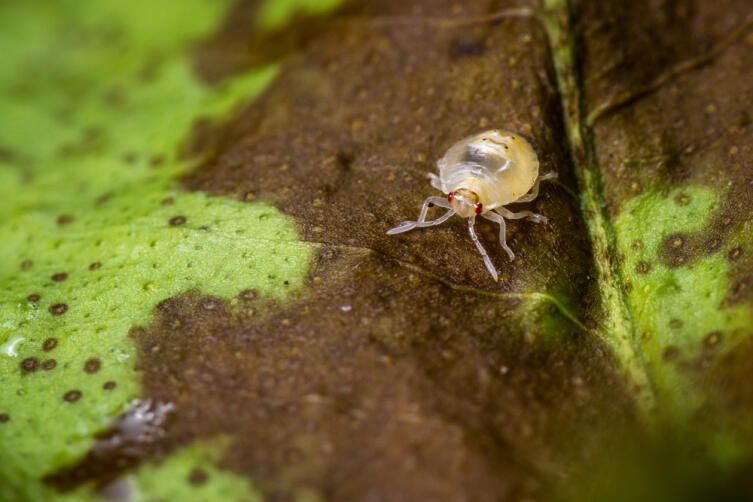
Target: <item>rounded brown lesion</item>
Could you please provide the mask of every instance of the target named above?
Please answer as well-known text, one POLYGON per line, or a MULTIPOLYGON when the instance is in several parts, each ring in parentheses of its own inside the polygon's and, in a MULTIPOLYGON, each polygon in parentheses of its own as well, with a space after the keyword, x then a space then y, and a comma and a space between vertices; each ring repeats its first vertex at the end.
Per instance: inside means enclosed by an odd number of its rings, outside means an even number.
POLYGON ((467 218, 477 214, 477 208, 482 207, 480 197, 474 192, 468 189, 461 188, 452 192, 451 203, 452 207, 459 216, 467 218))

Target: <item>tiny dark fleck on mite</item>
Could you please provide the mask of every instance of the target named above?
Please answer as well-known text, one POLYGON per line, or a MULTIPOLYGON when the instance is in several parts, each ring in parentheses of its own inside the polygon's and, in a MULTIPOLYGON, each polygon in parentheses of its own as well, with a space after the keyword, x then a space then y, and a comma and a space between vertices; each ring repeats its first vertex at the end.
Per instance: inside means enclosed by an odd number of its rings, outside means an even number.
POLYGON ((430 208, 434 207, 434 203, 430 202, 428 205, 429 209, 430 208))
POLYGON ((99 371, 101 364, 100 360, 97 358, 90 358, 85 362, 84 367, 84 371, 89 374, 93 374, 99 371))
POLYGON ((168 222, 170 226, 178 226, 183 224, 187 221, 185 216, 179 215, 180 216, 175 216, 171 218, 168 222))
POLYGON ((20 267, 22 270, 26 270, 30 269, 33 265, 33 261, 28 259, 21 262, 20 267))
POLYGON ((64 394, 63 399, 68 402, 72 403, 78 401, 82 396, 82 395, 81 391, 77 390, 70 390, 64 394))
POLYGON ((193 469, 190 473, 188 477, 188 483, 194 486, 199 486, 205 484, 208 480, 208 476, 206 472, 200 469, 193 469))
POLYGON ((56 273, 51 276, 51 280, 55 281, 56 282, 61 282, 67 279, 68 275, 68 274, 64 272, 59 272, 61 273, 56 273))
POLYGON ((64 226, 69 224, 73 221, 73 217, 70 215, 62 215, 57 218, 57 224, 60 226, 64 226))
POLYGON ((108 381, 103 384, 103 389, 106 390, 111 390, 115 388, 116 386, 116 382, 112 381, 108 381))
POLYGON ((678 357, 680 352, 678 347, 674 346, 667 346, 663 352, 662 357, 664 361, 670 361, 674 360, 678 357))
POLYGON ((67 305, 63 303, 60 303, 52 305, 49 308, 49 312, 53 315, 61 315, 65 313, 68 309, 67 305))
POLYGON ((38 302, 41 298, 42 297, 38 294, 30 294, 27 298, 28 301, 31 302, 38 302))
POLYGON ((730 250, 728 254, 728 258, 732 261, 734 261, 738 259, 741 255, 743 250, 741 246, 736 246, 730 250))
POLYGON ((0 413, 0 423, 5 423, 9 422, 10 418, 10 416, 6 413, 0 413))
POLYGON ((28 372, 34 372, 38 370, 39 364, 39 360, 34 357, 29 357, 20 362, 20 367, 21 369, 28 372))
POLYGON ((102 264, 99 262, 93 262, 88 267, 90 271, 93 271, 98 269, 101 268, 102 264))
POLYGON ((49 359, 42 362, 41 367, 43 370, 47 370, 47 371, 51 370, 55 368, 57 363, 55 359, 49 359))
POLYGON ((56 338, 47 338, 43 343, 42 347, 43 351, 48 352, 55 348, 57 346, 58 342, 56 338))
POLYGON ((650 264, 644 261, 641 261, 636 264, 635 271, 640 274, 644 274, 648 272, 651 268, 650 264))
POLYGON ((714 331, 709 333, 704 337, 703 342, 705 347, 711 348, 717 345, 720 341, 722 337, 722 331, 714 331))

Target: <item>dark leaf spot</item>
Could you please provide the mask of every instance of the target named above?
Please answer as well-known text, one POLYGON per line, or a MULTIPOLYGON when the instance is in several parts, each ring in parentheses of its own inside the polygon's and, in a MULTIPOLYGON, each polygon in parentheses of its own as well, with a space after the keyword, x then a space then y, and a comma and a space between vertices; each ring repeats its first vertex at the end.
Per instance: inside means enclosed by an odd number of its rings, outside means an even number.
POLYGON ((73 221, 73 217, 70 215, 62 215, 57 218, 57 224, 61 226, 64 226, 69 224, 73 221))
POLYGON ((188 483, 194 486, 200 486, 204 484, 208 481, 208 476, 206 472, 200 469, 193 469, 189 474, 188 479, 188 483))
POLYGON ((735 261, 741 256, 743 251, 741 246, 736 246, 730 250, 727 256, 728 256, 729 260, 734 261, 735 261))
POLYGON ((662 357, 664 361, 670 361, 674 360, 678 357, 680 352, 678 347, 674 346, 667 346, 663 352, 662 357))
POLYGON ((33 261, 28 259, 21 262, 20 267, 22 270, 26 270, 30 269, 33 265, 33 261))
POLYGON ((57 303, 59 304, 54 304, 49 307, 49 312, 53 315, 61 315, 65 313, 68 309, 68 306, 64 303, 57 303))
POLYGON ((92 374, 98 372, 101 366, 101 361, 97 358, 90 358, 85 362, 84 367, 84 371, 89 374, 92 374))
POLYGON ((31 302, 36 302, 40 301, 41 297, 39 294, 30 294, 27 298, 28 301, 31 302))
POLYGON ((185 216, 184 216, 178 215, 180 216, 175 216, 171 218, 168 222, 170 226, 178 226, 182 225, 187 221, 185 216))
POLYGON ((21 361, 20 365, 21 369, 27 372, 34 372, 38 370, 39 364, 39 360, 34 357, 30 357, 21 361))
POLYGON ((64 272, 59 272, 61 273, 56 273, 51 276, 51 279, 56 282, 61 282, 67 279, 68 275, 68 274, 64 272))
POLYGON ((645 274, 650 270, 651 266, 649 263, 644 261, 641 261, 636 264, 635 271, 639 274, 645 274))
POLYGON ((9 422, 10 418, 9 414, 5 413, 0 413, 0 423, 5 423, 9 422))
POLYGON ((57 346, 58 342, 56 338, 47 338, 43 343, 42 347, 43 351, 48 352, 55 348, 57 346))
POLYGON ((116 386, 116 382, 112 381, 108 381, 103 384, 103 389, 106 390, 111 390, 115 388, 116 386))
POLYGON ((44 370, 51 370, 55 368, 57 363, 55 359, 49 359, 42 362, 41 367, 44 370))
POLYGON ((102 266, 100 262, 93 262, 88 267, 90 271, 93 271, 98 269, 102 266))
POLYGON ((74 389, 69 391, 64 394, 63 399, 68 402, 72 403, 78 401, 82 396, 82 395, 81 391, 77 390, 74 389))

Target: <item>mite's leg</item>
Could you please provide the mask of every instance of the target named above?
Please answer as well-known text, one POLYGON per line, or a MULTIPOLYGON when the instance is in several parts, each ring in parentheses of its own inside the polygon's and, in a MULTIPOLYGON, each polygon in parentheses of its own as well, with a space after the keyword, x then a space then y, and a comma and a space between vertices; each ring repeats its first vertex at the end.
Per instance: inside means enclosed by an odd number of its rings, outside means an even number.
POLYGON ((548 219, 544 215, 537 214, 527 210, 514 213, 503 207, 499 207, 494 210, 499 212, 504 218, 511 219, 518 219, 527 218, 534 222, 541 223, 547 223, 548 219))
POLYGON ((500 228, 499 240, 501 245, 508 255, 511 262, 515 256, 513 252, 510 247, 506 243, 506 226, 504 218, 500 215, 492 211, 487 212, 482 214, 483 217, 487 219, 495 222, 499 224, 500 228))
POLYGON ((487 253, 481 244, 475 232, 474 227, 475 223, 476 215, 474 215, 469 218, 469 232, 472 239, 478 250, 482 256, 485 265, 495 281, 495 283, 498 279, 498 275, 495 267, 494 266, 487 253))
POLYGON ((430 180, 431 186, 437 189, 438 190, 443 191, 441 182, 440 177, 433 173, 428 173, 428 176, 430 180))
POLYGON ((534 200, 538 195, 540 182, 548 180, 557 178, 558 174, 555 172, 550 172, 543 175, 539 176, 536 180, 532 189, 528 194, 522 196, 514 202, 529 202, 534 200))
POLYGON ((437 196, 433 196, 426 199, 423 204, 421 212, 417 221, 408 221, 402 222, 399 226, 389 230, 387 234, 391 235, 408 231, 417 228, 432 226, 441 224, 451 217, 455 213, 447 199, 437 196), (431 204, 434 205, 451 209, 437 220, 425 221, 426 215, 431 204))

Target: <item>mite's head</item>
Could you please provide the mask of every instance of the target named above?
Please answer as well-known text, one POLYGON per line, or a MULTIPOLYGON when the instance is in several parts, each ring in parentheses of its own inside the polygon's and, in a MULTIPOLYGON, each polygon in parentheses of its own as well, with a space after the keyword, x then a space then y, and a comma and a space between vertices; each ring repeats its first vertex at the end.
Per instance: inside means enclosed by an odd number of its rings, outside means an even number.
POLYGON ((451 204, 454 211, 461 217, 468 218, 474 215, 481 213, 483 206, 478 195, 476 193, 464 188, 461 188, 448 194, 448 200, 451 204))

